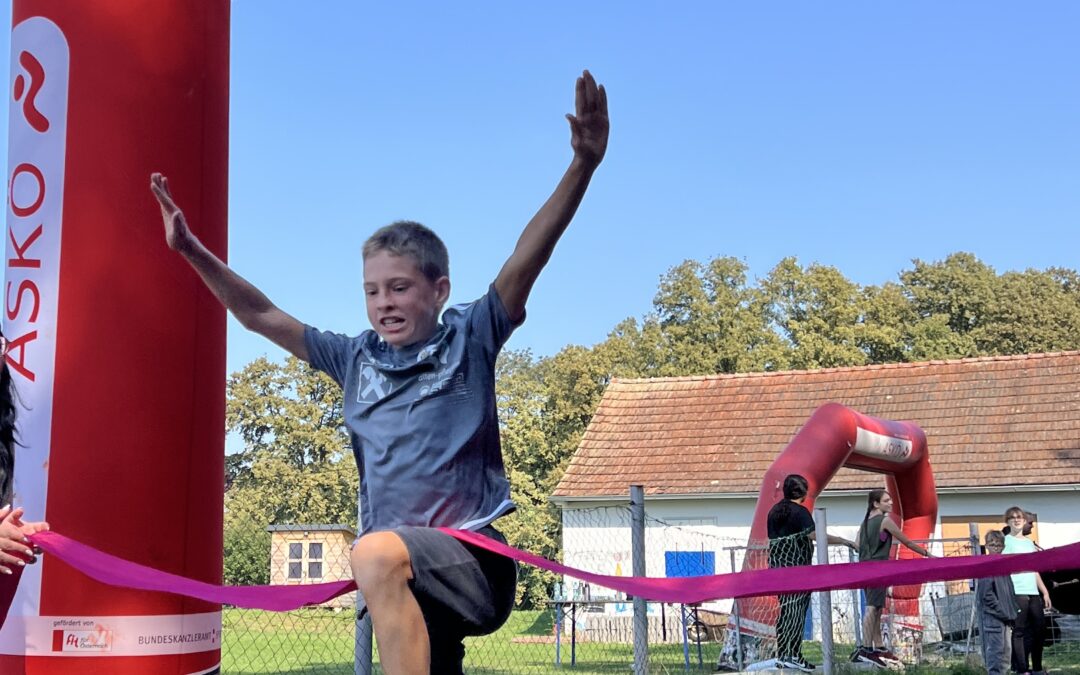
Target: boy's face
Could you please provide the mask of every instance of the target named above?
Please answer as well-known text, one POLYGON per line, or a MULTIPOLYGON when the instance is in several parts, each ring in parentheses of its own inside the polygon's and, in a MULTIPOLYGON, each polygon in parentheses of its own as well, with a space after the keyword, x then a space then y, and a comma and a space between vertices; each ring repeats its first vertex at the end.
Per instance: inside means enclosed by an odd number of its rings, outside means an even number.
POLYGON ((995 540, 988 540, 985 545, 988 554, 994 555, 1002 553, 1004 548, 1004 542, 995 540))
POLYGON ((398 256, 385 251, 377 251, 364 260, 364 286, 367 314, 372 327, 380 337, 393 347, 399 348, 421 342, 432 336, 436 330, 439 312, 448 297, 450 285, 448 278, 442 277, 433 282, 421 273, 414 259, 410 256, 398 256))

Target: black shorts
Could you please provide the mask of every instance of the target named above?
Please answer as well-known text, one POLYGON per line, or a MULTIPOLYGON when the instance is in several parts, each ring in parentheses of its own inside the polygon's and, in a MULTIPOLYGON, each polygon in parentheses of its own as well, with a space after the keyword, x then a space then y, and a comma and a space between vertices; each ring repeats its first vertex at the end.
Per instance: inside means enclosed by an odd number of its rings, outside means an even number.
POLYGON ((886 601, 887 587, 865 588, 866 604, 871 607, 884 608, 886 601))
MULTIPOLYGON (((410 585, 425 618, 431 646, 431 673, 461 673, 464 648, 462 641, 465 636, 484 635, 498 630, 510 615, 516 595, 517 565, 512 559, 466 544, 436 529, 423 527, 400 527, 392 531, 403 540, 409 553, 414 577, 410 585)), ((476 531, 503 544, 506 540, 495 528, 489 526, 476 531)))

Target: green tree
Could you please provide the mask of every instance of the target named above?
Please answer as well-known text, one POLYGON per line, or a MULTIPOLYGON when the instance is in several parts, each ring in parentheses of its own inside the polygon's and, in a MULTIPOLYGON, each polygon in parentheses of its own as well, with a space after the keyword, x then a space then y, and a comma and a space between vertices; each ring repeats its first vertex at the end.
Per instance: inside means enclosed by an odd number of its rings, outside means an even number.
POLYGON ((342 397, 340 388, 330 378, 293 357, 278 365, 260 357, 230 377, 227 386, 227 429, 240 437, 245 445, 242 451, 227 458, 227 467, 224 523, 225 555, 225 579, 230 583, 268 583, 271 538, 265 528, 272 524, 343 524, 355 527, 358 489, 358 478, 341 419, 342 397))
POLYGON ((1045 271, 1032 270, 1005 273, 998 278, 995 295, 986 312, 986 320, 972 333, 980 352, 987 354, 1011 354, 1059 351, 1080 348, 1080 295, 1076 292, 1078 277, 1077 273, 1070 270, 1053 269, 1045 271))
MULTIPOLYGON (((348 453, 348 439, 343 428, 341 388, 328 376, 290 355, 281 365, 262 357, 258 358, 230 377, 227 383, 226 425, 229 431, 238 434, 243 441, 245 455, 264 454, 275 456, 298 468, 337 460, 348 453)), ((234 479, 243 477, 250 465, 234 463, 234 479)))
POLYGON ((689 260, 673 268, 661 279, 658 291, 653 301, 653 313, 644 320, 642 333, 659 340, 651 347, 657 353, 655 368, 641 374, 668 376, 745 372, 749 370, 769 370, 785 367, 789 354, 780 337, 771 329, 768 299, 757 289, 747 285, 747 264, 733 257, 717 257, 705 263, 689 260))
POLYGON ((969 253, 960 252, 949 255, 944 261, 927 263, 917 259, 913 261, 914 269, 900 273, 901 282, 920 319, 927 319, 937 316, 944 316, 947 326, 952 332, 962 335, 969 334, 985 323, 997 290, 998 278, 993 269, 969 253))
POLYGON ((911 327, 917 320, 917 316, 901 286, 891 281, 879 286, 871 286, 863 288, 864 323, 860 341, 861 349, 866 353, 867 361, 875 364, 904 362, 910 359, 911 327))
POLYGON ((813 263, 804 270, 795 258, 784 258, 761 284, 768 301, 775 330, 790 344, 790 368, 805 369, 857 365, 864 365, 868 359, 863 347, 864 337, 863 317, 866 298, 857 284, 847 279, 835 268, 813 263))

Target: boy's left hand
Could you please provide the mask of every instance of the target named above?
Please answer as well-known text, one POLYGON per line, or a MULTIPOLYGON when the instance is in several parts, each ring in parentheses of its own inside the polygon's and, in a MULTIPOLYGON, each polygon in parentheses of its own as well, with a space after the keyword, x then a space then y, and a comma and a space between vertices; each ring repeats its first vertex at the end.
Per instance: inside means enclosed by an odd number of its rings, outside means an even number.
POLYGON ((572 132, 571 144, 577 158, 593 168, 599 165, 605 154, 608 139, 609 123, 606 92, 602 84, 598 86, 590 71, 586 70, 576 81, 575 114, 567 116, 572 132))

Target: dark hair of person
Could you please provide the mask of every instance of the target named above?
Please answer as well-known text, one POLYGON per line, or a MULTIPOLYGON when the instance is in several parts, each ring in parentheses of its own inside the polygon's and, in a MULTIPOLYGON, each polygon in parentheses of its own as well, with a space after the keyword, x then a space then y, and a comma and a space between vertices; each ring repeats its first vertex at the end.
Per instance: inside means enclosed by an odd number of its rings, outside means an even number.
POLYGON ((871 489, 868 495, 868 507, 863 522, 863 526, 867 523, 871 512, 875 509, 875 504, 880 503, 881 501, 887 493, 886 489, 880 488, 871 489))
MULTIPOLYGON (((3 361, 0 365, 0 497, 4 502, 1 506, 8 504, 11 498, 14 471, 15 425, 16 410, 15 405, 15 392, 10 370, 7 365, 6 354, 0 356, 3 361)), ((4 335, 0 331, 0 339, 4 335)))
POLYGON ((783 492, 784 498, 793 501, 797 500, 804 497, 808 494, 808 482, 806 478, 798 474, 791 474, 785 478, 783 486, 783 492))

